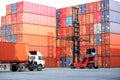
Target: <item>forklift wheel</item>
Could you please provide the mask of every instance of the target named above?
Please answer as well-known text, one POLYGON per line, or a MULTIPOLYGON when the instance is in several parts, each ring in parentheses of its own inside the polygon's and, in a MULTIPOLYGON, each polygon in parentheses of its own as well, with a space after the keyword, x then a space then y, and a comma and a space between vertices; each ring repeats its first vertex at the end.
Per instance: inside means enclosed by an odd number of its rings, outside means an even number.
POLYGON ((73 69, 75 69, 74 65, 72 64, 69 66, 73 69))
POLYGON ((95 69, 98 69, 98 66, 94 66, 95 69))
POLYGON ((93 68, 93 64, 91 62, 89 65, 88 63, 88 68, 91 69, 93 68))

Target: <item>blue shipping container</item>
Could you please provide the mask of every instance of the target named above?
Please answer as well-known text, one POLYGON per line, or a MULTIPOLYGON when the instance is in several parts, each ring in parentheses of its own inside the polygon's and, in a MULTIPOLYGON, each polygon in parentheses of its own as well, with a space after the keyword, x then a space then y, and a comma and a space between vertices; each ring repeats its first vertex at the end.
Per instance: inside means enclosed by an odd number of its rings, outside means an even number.
POLYGON ((11 36, 10 35, 6 37, 7 42, 11 42, 11 36))
POLYGON ((16 36, 14 35, 11 36, 11 41, 14 42, 16 42, 16 36))
POLYGON ((2 29, 1 36, 6 36, 6 32, 7 31, 3 30, 2 29))
POLYGON ((86 12, 86 4, 83 4, 79 6, 80 10, 79 8, 79 13, 81 14, 85 14, 86 12))
POLYGON ((73 25, 72 22, 72 17, 67 17, 66 20, 66 26, 72 26, 73 25))
POLYGON ((103 26, 102 31, 102 33, 115 33, 119 34, 120 32, 120 24, 111 22, 109 23, 110 22, 106 22, 101 24, 103 25, 102 28, 103 26))
POLYGON ((17 9, 12 9, 12 14, 13 14, 17 13, 17 9))
POLYGON ((61 60, 60 66, 62 67, 66 67, 66 57, 61 57, 60 61, 61 60))
POLYGON ((103 11, 102 14, 102 22, 106 22, 110 21, 111 22, 120 23, 120 13, 113 11, 103 11))
POLYGON ((102 39, 101 34, 95 34, 94 37, 94 45, 98 45, 96 46, 101 45, 102 39))
POLYGON ((106 11, 111 10, 115 11, 120 12, 120 2, 113 0, 102 0, 102 11, 108 10, 106 11))
POLYGON ((6 30, 9 31, 11 31, 11 26, 9 24, 7 27, 6 25, 6 30))

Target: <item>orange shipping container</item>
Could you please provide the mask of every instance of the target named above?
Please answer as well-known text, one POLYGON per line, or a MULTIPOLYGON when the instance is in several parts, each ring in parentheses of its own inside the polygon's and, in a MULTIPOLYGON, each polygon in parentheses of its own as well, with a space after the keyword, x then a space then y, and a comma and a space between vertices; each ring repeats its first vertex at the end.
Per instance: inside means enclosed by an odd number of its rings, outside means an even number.
POLYGON ((6 6, 6 15, 12 14, 11 13, 11 4, 7 5, 6 6))
POLYGON ((97 11, 101 11, 102 9, 102 1, 95 2, 97 3, 97 11))
POLYGON ((102 48, 102 55, 105 56, 120 56, 120 45, 103 45, 102 48))
POLYGON ((109 34, 102 34, 102 44, 104 45, 105 44, 116 45, 120 45, 120 41, 119 43, 120 38, 120 34, 111 34, 107 33, 109 34))
POLYGON ((87 19, 86 15, 80 15, 79 18, 79 22, 82 26, 82 24, 86 24, 86 17, 87 19))
POLYGON ((0 45, 0 62, 20 62, 27 61, 28 52, 28 48, 27 44, 21 43, 11 43, 1 42, 0 45))
POLYGON ((18 34, 20 35, 10 35, 6 37, 8 37, 6 41, 9 42, 15 42, 24 43, 28 43, 29 45, 38 46, 51 46, 56 47, 56 38, 54 37, 52 37, 52 41, 50 42, 48 38, 48 36, 44 36, 30 35, 22 35, 18 34))
POLYGON ((110 57, 110 67, 113 68, 120 68, 120 56, 116 57, 110 57))
POLYGON ((34 14, 30 13, 17 13, 17 16, 13 18, 16 18, 17 20, 16 24, 17 23, 25 23, 36 24, 40 25, 47 26, 55 27, 56 25, 56 18, 55 17, 51 17, 47 16, 34 14))
POLYGON ((5 26, 6 24, 6 16, 1 16, 1 26, 5 26))
POLYGON ((11 25, 11 15, 7 15, 6 18, 6 25, 11 25))
POLYGON ((15 34, 30 34, 35 35, 48 36, 56 36, 56 28, 54 27, 50 27, 37 25, 31 24, 15 24, 13 25, 12 26, 12 33, 15 34))
POLYGON ((67 7, 66 10, 66 17, 72 16, 72 7, 67 7))

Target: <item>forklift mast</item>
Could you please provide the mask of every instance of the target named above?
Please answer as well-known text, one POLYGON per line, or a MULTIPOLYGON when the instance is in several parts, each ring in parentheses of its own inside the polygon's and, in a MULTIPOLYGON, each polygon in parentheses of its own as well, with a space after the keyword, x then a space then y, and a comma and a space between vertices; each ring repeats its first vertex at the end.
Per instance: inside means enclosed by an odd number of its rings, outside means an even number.
POLYGON ((77 59, 78 64, 80 61, 80 55, 81 57, 80 50, 80 42, 85 41, 86 42, 90 42, 90 36, 89 34, 89 39, 88 40, 84 40, 81 38, 80 37, 80 30, 79 17, 79 8, 77 7, 72 7, 72 23, 74 28, 73 33, 73 35, 72 36, 64 37, 60 37, 58 34, 58 27, 57 27, 56 31, 57 29, 56 33, 57 31, 57 40, 60 39, 60 40, 64 40, 73 41, 72 56, 73 54, 72 58, 73 57, 72 65, 73 64, 77 61, 74 59, 78 58, 77 59))
POLYGON ((75 58, 77 58, 77 62, 80 62, 80 31, 79 18, 78 20, 79 16, 79 13, 78 15, 79 11, 79 8, 75 7, 73 7, 72 10, 73 16, 72 14, 73 19, 72 17, 73 21, 73 25, 74 29, 73 35, 74 33, 73 38, 73 64, 75 62, 75 58))

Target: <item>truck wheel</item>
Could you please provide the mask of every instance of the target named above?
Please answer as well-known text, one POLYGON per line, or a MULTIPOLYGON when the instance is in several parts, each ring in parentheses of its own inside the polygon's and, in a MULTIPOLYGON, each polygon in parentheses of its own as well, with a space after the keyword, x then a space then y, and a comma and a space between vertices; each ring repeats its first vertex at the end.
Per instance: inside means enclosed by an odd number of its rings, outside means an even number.
POLYGON ((38 65, 37 70, 37 71, 41 71, 42 69, 42 65, 38 65))
POLYGON ((33 68, 29 68, 30 72, 31 71, 35 70, 33 68))
POLYGON ((20 72, 25 71, 25 66, 23 64, 19 64, 18 67, 18 71, 20 72))
POLYGON ((93 68, 93 64, 91 62, 89 65, 88 63, 88 68, 91 69, 93 68))
POLYGON ((18 69, 17 65, 11 65, 10 70, 14 72, 16 72, 18 69))

